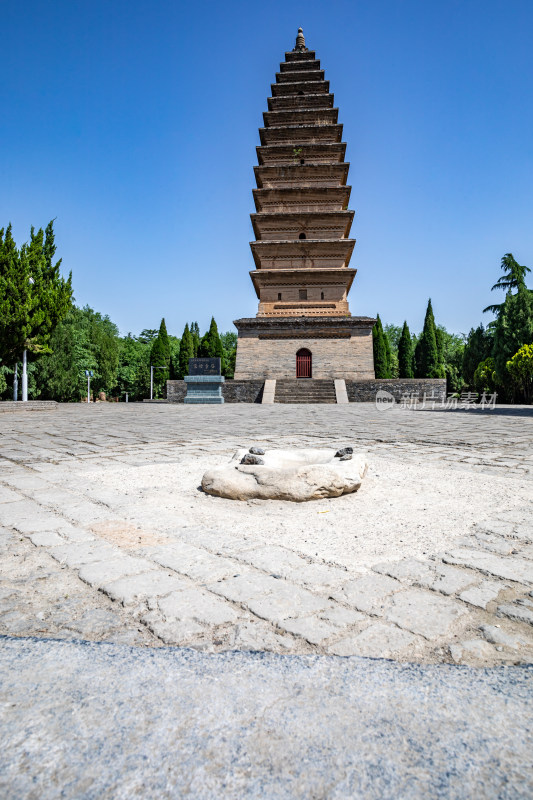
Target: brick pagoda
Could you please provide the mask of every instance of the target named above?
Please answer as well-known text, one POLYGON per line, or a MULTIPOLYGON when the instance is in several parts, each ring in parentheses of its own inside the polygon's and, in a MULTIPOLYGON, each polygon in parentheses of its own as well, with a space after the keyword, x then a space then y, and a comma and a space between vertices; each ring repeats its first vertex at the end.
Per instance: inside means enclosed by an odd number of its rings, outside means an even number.
POLYGON ((257 186, 253 193, 257 213, 250 215, 256 241, 250 242, 256 268, 250 274, 259 302, 257 317, 236 320, 238 339, 235 379, 340 378, 355 380, 374 378, 372 330, 375 319, 351 316, 347 298, 356 273, 349 265, 355 242, 350 236, 354 212, 348 209, 350 188, 347 184, 349 164, 344 161, 346 145, 342 140, 342 125, 338 123, 338 109, 333 107, 334 98, 314 52, 306 48, 303 33, 299 28, 295 48, 287 53, 273 84, 257 151, 259 165, 254 168, 257 186))

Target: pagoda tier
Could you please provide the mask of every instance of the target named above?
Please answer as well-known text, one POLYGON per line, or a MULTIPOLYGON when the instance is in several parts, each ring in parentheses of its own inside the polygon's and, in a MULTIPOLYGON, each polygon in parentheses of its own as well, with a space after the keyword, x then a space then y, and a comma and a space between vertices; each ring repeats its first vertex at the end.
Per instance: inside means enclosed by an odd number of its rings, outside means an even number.
POLYGON ((339 269, 317 270, 306 282, 306 288, 302 290, 301 270, 261 270, 250 273, 255 290, 260 301, 257 317, 274 316, 279 317, 296 315, 301 316, 349 316, 349 306, 346 298, 356 271, 351 269, 339 269))
MULTIPOLYGON (((297 109, 301 107, 300 97, 296 95, 284 95, 286 96, 270 97, 267 102, 269 111, 278 111, 290 109, 297 109)), ((334 95, 320 93, 315 95, 309 94, 305 95, 307 108, 319 108, 324 109, 333 107, 334 99, 334 95)))
POLYGON ((257 269, 286 269, 315 270, 322 269, 347 267, 356 241, 352 239, 332 239, 298 240, 293 241, 289 240, 273 240, 257 241, 252 243, 252 252, 257 269))
POLYGON ((328 211, 308 212, 291 212, 252 214, 251 219, 254 232, 257 241, 278 240, 281 234, 283 240, 299 240, 302 233, 308 240, 348 238, 354 215, 353 211, 328 211))
POLYGON ((336 164, 274 165, 266 165, 254 167, 257 185, 261 189, 286 188, 298 188, 304 181, 307 186, 336 187, 346 185, 349 168, 349 164, 340 162, 336 164))
POLYGON ((268 111, 263 113, 263 118, 266 127, 273 128, 278 128, 282 126, 307 125, 316 126, 336 124, 338 119, 338 108, 294 108, 288 109, 268 111))
POLYGON ((301 164, 302 160, 306 164, 326 164, 343 163, 347 144, 342 143, 308 143, 298 146, 299 153, 295 156, 295 146, 285 145, 271 145, 267 147, 256 147, 259 164, 294 165, 301 164))
MULTIPOLYGON (((329 81, 311 80, 306 80, 305 73, 294 73, 293 82, 271 84, 272 97, 285 96, 304 96, 307 94, 329 94, 329 81)), ((316 73, 309 73, 310 76, 316 73)))
POLYGON ((253 190, 253 194, 257 212, 279 212, 283 211, 292 212, 299 211, 303 212, 316 211, 341 211, 346 209, 349 201, 351 186, 340 185, 336 187, 297 187, 253 190))

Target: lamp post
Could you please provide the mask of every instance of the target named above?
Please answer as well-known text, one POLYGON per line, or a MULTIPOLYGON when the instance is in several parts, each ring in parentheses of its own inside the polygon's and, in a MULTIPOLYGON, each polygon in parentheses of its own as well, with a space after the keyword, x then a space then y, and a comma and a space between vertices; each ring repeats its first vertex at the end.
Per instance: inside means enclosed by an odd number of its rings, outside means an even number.
POLYGON ((27 403, 28 397, 28 386, 27 363, 27 350, 25 349, 23 350, 22 373, 22 401, 27 403))
MULTIPOLYGON (((27 351, 25 348, 23 351, 23 356, 22 385, 22 401, 27 403, 28 397, 28 386, 27 363, 27 351)), ((30 285, 33 285, 35 282, 32 276, 28 278, 30 285)))
POLYGON ((16 363, 14 369, 13 391, 13 399, 14 401, 18 401, 18 363, 16 363))
POLYGON ((85 370, 85 374, 87 378, 88 382, 87 397, 87 403, 90 403, 90 381, 94 374, 94 372, 90 370, 85 370))

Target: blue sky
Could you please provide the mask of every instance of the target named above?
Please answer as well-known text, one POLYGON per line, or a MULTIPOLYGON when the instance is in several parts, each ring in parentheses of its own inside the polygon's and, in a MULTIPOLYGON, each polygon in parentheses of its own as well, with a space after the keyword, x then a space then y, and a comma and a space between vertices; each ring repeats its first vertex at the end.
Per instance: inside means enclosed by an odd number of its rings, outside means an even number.
POLYGON ((427 298, 431 296, 437 320, 454 332, 464 332, 483 319, 481 309, 496 298, 489 288, 499 276, 500 256, 511 250, 519 262, 533 267, 533 2, 527 0, 358 0, 246 2, 182 2, 178 0, 57 0, 40 2, 3 0, 0 63, 0 226, 12 221, 16 240, 25 241, 31 224, 39 227, 55 217, 58 252, 66 269, 72 269, 77 302, 109 314, 123 333, 157 326, 164 315, 170 332, 180 335, 186 320, 197 319, 205 329, 213 313, 222 330, 233 330, 232 319, 256 314, 257 302, 248 273, 253 264, 248 242, 253 238, 250 222, 258 132, 274 75, 300 24, 325 68, 344 128, 355 218, 352 233, 357 242, 351 264, 359 270, 349 297, 353 315, 381 315, 382 320, 421 329, 427 298))

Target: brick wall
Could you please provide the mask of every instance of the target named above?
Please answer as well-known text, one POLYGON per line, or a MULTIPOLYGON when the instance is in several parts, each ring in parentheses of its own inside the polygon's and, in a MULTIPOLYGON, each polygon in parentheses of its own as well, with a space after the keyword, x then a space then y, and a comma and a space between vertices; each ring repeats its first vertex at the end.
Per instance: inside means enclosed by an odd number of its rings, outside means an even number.
MULTIPOLYGON (((382 390, 390 392, 398 403, 405 393, 413 393, 422 399, 424 392, 428 398, 433 392, 433 396, 439 400, 446 397, 446 381, 442 379, 374 379, 355 381, 345 380, 349 402, 374 402, 377 391, 382 390)), ((261 403, 264 384, 264 380, 226 380, 222 387, 222 392, 226 403, 261 403)), ((186 385, 184 381, 167 381, 167 399, 171 402, 183 403, 186 392, 186 385)))
MULTIPOLYGON (((226 380, 222 387, 222 393, 225 403, 260 403, 262 399, 264 380, 259 380, 238 381, 232 380, 226 380)), ((186 392, 186 383, 182 380, 169 380, 167 383, 167 398, 169 402, 179 403, 183 403, 186 392)))
POLYGON ((433 391, 434 397, 440 400, 446 397, 446 379, 374 379, 370 380, 350 381, 346 379, 346 385, 349 402, 373 402, 379 390, 386 391, 392 394, 397 402, 401 400, 402 395, 406 393, 419 395, 421 400, 425 392, 428 398, 433 391))
POLYGON ((279 379, 296 377, 296 354, 299 349, 306 348, 312 352, 312 375, 316 379, 341 378, 354 380, 374 377, 372 339, 370 329, 354 332, 351 336, 344 338, 333 338, 261 339, 256 336, 239 337, 238 343, 235 376, 239 380, 269 378, 279 379))

